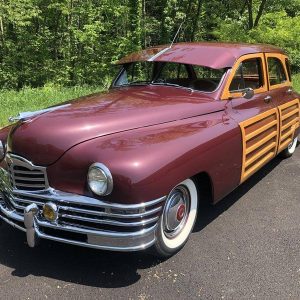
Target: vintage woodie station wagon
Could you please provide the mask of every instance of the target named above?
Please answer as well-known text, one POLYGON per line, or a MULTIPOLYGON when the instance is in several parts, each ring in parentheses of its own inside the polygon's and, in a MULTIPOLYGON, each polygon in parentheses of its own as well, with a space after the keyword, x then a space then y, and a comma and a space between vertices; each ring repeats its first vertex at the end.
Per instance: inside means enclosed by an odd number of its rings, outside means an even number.
POLYGON ((34 247, 40 238, 94 248, 121 251, 134 251, 148 248, 163 257, 171 256, 184 245, 193 229, 200 203, 207 202, 216 203, 279 154, 285 157, 291 156, 296 150, 300 119, 299 94, 292 90, 291 75, 288 58, 282 50, 266 45, 231 44, 223 43, 182 43, 169 46, 161 46, 144 50, 126 57, 119 62, 120 70, 108 92, 91 95, 40 111, 23 113, 11 120, 17 123, 0 130, 0 219, 25 232, 29 246, 34 247))

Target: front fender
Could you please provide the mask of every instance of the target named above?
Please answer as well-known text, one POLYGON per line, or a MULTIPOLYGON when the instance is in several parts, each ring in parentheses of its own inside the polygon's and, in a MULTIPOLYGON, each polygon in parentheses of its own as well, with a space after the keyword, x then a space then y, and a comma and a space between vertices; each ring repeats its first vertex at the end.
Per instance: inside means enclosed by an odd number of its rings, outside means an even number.
MULTIPOLYGON (((0 130, 0 141, 5 145, 7 142, 8 136, 10 131, 12 127, 12 125, 10 126, 5 127, 1 129, 0 130)), ((0 168, 1 166, 1 159, 0 161, 0 168)))
POLYGON ((10 131, 13 126, 14 125, 10 125, 10 126, 5 127, 1 129, 0 130, 0 140, 4 143, 6 143, 8 136, 8 135, 10 131))
POLYGON ((66 153, 53 165, 47 168, 50 185, 56 189, 68 192, 92 196, 87 187, 87 172, 90 165, 95 162, 104 163, 110 170, 113 176, 114 186, 112 194, 104 198, 104 200, 127 204, 145 202, 164 196, 177 184, 184 180, 201 172, 206 172, 211 178, 214 189, 214 199, 218 200, 228 193, 239 184, 240 178, 242 152, 241 133, 236 123, 226 116, 226 111, 206 115, 139 129, 110 135, 85 142, 74 147, 66 153))

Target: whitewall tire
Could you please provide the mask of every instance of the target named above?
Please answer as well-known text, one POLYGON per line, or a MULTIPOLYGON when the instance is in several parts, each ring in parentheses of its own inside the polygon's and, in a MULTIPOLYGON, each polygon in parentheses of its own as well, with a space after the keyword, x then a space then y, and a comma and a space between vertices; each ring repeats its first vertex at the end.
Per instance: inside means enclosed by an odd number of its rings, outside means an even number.
POLYGON ((292 156, 296 150, 297 145, 298 141, 298 137, 296 137, 288 146, 286 149, 281 152, 281 156, 284 158, 288 158, 292 156))
POLYGON ((187 179, 176 186, 169 194, 166 201, 163 212, 160 219, 156 233, 156 242, 153 247, 155 254, 161 257, 168 257, 174 254, 184 246, 188 239, 194 227, 197 216, 198 204, 198 192, 195 184, 192 179, 187 179))

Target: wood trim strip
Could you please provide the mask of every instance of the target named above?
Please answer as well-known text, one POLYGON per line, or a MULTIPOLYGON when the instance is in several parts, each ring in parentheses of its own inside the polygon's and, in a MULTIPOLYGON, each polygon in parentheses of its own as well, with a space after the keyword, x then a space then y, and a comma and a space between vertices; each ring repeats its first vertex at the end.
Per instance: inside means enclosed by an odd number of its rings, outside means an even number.
POLYGON ((279 118, 279 113, 277 108, 274 108, 260 114, 240 123, 241 133, 242 133, 243 151, 242 166, 241 179, 241 183, 243 182, 276 155, 278 147, 279 127, 280 129, 279 118), (256 136, 268 130, 274 126, 274 131, 266 137, 253 145, 247 148, 247 141, 256 136), (275 116, 275 120, 271 121, 264 126, 254 130, 254 131, 246 134, 246 128, 249 130, 253 124, 253 126, 261 121, 271 116, 275 116), (252 152, 264 145, 266 146, 253 156, 253 157, 247 160, 247 155, 252 152), (272 138, 276 138, 276 142, 271 143, 271 145, 265 145, 272 138), (246 169, 250 167, 250 169, 246 169))
POLYGON ((274 142, 272 143, 268 146, 259 151, 259 152, 252 157, 250 158, 252 159, 247 160, 245 164, 245 168, 246 168, 257 160, 262 156, 267 153, 271 150, 274 149, 274 152, 276 152, 277 142, 274 142))
POLYGON ((281 144, 281 145, 278 149, 278 153, 279 153, 284 150, 284 149, 288 147, 288 146, 291 142, 291 140, 289 139, 287 140, 281 144))
POLYGON ((278 109, 280 117, 280 126, 279 137, 278 148, 277 153, 279 153, 285 149, 292 140, 293 139, 295 130, 298 128, 300 120, 300 102, 298 98, 296 99, 288 102, 279 106, 278 105, 278 109), (288 113, 284 113, 284 110, 291 107, 295 106, 295 105, 299 108, 293 110, 288 113), (296 116, 292 120, 287 123, 288 124, 283 125, 283 122, 292 116, 296 116), (284 131, 288 131, 284 134, 283 133, 284 131), (290 126, 290 130, 288 130, 289 128, 290 126))
POLYGON ((278 120, 276 120, 272 121, 273 122, 267 124, 262 127, 261 127, 250 134, 246 136, 246 141, 248 141, 253 138, 262 133, 278 124, 278 120))
POLYGON ((256 58, 260 58, 261 60, 263 72, 263 80, 264 84, 261 88, 254 90, 255 95, 259 93, 266 92, 268 89, 267 81, 268 82, 265 62, 264 55, 263 53, 257 53, 253 54, 250 54, 244 55, 237 59, 237 60, 232 68, 230 72, 230 74, 225 85, 221 96, 221 100, 228 100, 234 98, 242 97, 242 93, 230 93, 229 90, 230 85, 239 66, 242 61, 249 59, 256 58))
POLYGON ((292 126, 297 124, 298 123, 297 120, 293 119, 291 121, 281 127, 281 131, 283 131, 290 127, 292 127, 292 126))
MULTIPOLYGON (((285 141, 289 136, 293 136, 293 132, 294 133, 292 129, 291 128, 288 132, 281 136, 281 141, 285 141)), ((291 138, 292 140, 292 137, 291 138)))
POLYGON ((283 115, 282 117, 282 121, 283 121, 296 114, 299 114, 299 110, 298 112, 297 109, 294 110, 288 113, 283 115))
POLYGON ((272 90, 284 87, 288 87, 293 85, 289 79, 289 77, 288 72, 286 66, 285 59, 288 58, 286 55, 275 53, 265 53, 265 56, 266 60, 265 60, 267 72, 267 78, 269 86, 269 90, 272 90), (280 84, 272 85, 270 83, 269 73, 268 64, 268 58, 272 58, 270 57, 277 58, 281 61, 281 62, 283 66, 285 74, 287 79, 286 82, 280 84))
POLYGON ((267 155, 260 161, 260 165, 259 166, 255 165, 248 170, 244 173, 244 177, 242 181, 242 182, 244 181, 252 175, 259 169, 267 163, 272 159, 275 157, 275 153, 272 152, 267 155))
POLYGON ((249 146, 246 150, 246 155, 250 154, 251 153, 255 150, 269 141, 273 138, 277 136, 279 134, 276 132, 274 132, 270 134, 261 140, 250 147, 249 146))

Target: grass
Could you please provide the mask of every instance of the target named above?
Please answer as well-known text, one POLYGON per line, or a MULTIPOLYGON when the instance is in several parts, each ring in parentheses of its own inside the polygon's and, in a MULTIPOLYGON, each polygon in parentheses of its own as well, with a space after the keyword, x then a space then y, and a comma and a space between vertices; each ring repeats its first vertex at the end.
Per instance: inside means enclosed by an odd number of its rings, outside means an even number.
POLYGON ((299 93, 300 93, 300 73, 296 74, 293 76, 293 86, 295 90, 299 93))
MULTIPOLYGON (((48 107, 55 104, 68 100, 77 98, 81 96, 86 95, 103 90, 103 87, 84 86, 78 87, 64 87, 49 85, 42 88, 25 88, 20 91, 5 91, 7 90, 0 91, 0 128, 8 124, 8 116, 16 116, 20 112, 28 111, 32 111, 48 107)), ((293 76, 293 81, 294 89, 300 92, 300 73, 293 76)))
POLYGON ((28 111, 33 111, 48 107, 55 104, 68 100, 77 98, 81 96, 101 91, 103 87, 84 86, 80 87, 63 87, 50 85, 42 88, 25 88, 19 91, 8 90, 4 90, 0 91, 0 128, 8 124, 8 118, 11 116, 16 116, 18 113, 28 111))

